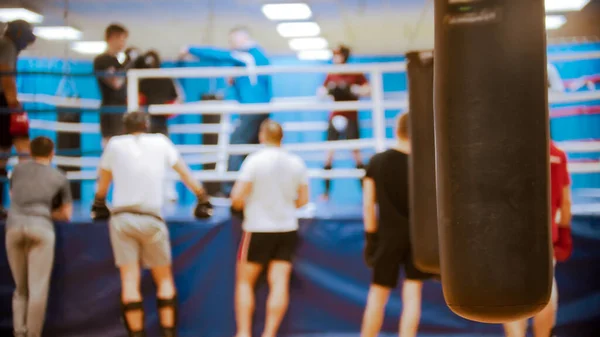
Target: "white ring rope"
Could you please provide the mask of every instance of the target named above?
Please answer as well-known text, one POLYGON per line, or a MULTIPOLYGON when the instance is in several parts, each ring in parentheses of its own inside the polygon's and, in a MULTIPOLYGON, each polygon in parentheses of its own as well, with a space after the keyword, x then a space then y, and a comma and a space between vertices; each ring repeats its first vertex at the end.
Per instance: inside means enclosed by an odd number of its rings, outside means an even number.
MULTIPOLYGON (((371 74, 372 99, 352 102, 337 102, 316 97, 290 97, 273 99, 271 103, 241 104, 235 101, 201 101, 182 104, 150 105, 147 110, 153 114, 206 114, 227 116, 231 113, 240 114, 358 110, 372 110, 372 119, 361 122, 361 127, 371 127, 375 138, 341 141, 285 144, 285 148, 293 152, 312 152, 332 150, 381 150, 386 146, 392 146, 395 141, 385 138, 385 128, 395 125, 395 119, 385 118, 385 110, 406 110, 408 106, 407 92, 383 93, 383 73, 406 72, 406 64, 402 62, 391 63, 331 65, 303 67, 293 66, 277 66, 257 67, 252 70, 254 75, 290 73, 367 73, 371 74)), ((237 178, 238 172, 227 172, 224 164, 230 155, 247 154, 260 149, 262 145, 227 145, 228 136, 233 130, 232 125, 228 121, 218 124, 178 124, 169 126, 170 132, 176 134, 219 134, 219 145, 177 145, 189 165, 217 163, 217 171, 193 171, 194 176, 202 181, 231 181, 237 178)), ((248 75, 248 69, 237 67, 207 67, 203 68, 171 68, 132 70, 128 71, 128 111, 138 108, 138 81, 143 78, 185 78, 243 76, 248 75)), ((100 106, 99 100, 57 97, 43 94, 19 94, 20 101, 39 103, 69 108, 96 109, 100 106)), ((100 158, 94 157, 74 157, 57 156, 54 161, 62 166, 91 168, 90 170, 67 173, 69 179, 94 180, 98 177, 95 169, 100 158)), ((76 133, 99 133, 98 123, 67 123, 32 119, 31 128, 76 133)), ((550 104, 570 103, 600 100, 600 91, 580 92, 549 92, 550 104)), ((364 170, 354 169, 335 169, 331 170, 309 170, 310 178, 358 178, 364 176, 364 170)), ((324 131, 329 123, 322 121, 306 121, 302 122, 283 122, 285 132, 324 131)), ((586 142, 566 142, 559 145, 568 152, 600 152, 600 141, 586 142)), ((549 61, 562 61, 600 58, 600 52, 549 55, 549 61)), ((569 164, 569 170, 573 173, 585 173, 600 172, 600 162, 574 162, 569 164)), ((178 180, 174 174, 171 179, 178 180)))

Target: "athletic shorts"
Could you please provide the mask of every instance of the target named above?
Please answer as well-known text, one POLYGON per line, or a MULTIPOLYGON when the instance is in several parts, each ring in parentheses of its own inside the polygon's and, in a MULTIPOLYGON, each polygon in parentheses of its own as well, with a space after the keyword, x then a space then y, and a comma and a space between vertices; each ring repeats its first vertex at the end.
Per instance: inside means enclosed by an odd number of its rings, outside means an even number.
POLYGON ((168 230, 165 222, 156 216, 130 213, 119 213, 111 215, 109 222, 109 226, 110 238, 116 265, 121 266, 138 262, 147 268, 171 265, 172 260, 171 249, 168 230))
MULTIPOLYGON (((10 132, 10 120, 11 120, 9 112, 8 103, 3 93, 0 93, 0 148, 5 149, 12 148, 14 139, 15 138, 10 132)), ((29 138, 29 133, 22 135, 23 138, 29 138)))
POLYGON ((359 139, 360 137, 359 124, 357 119, 348 119, 348 123, 345 132, 339 132, 334 126, 331 117, 328 124, 327 135, 327 141, 344 140, 350 140, 359 139))
POLYGON ((427 280, 435 277, 435 275, 423 272, 417 269, 413 260, 410 246, 398 247, 401 245, 386 243, 379 243, 375 251, 377 251, 372 272, 372 284, 390 288, 397 288, 401 268, 404 269, 405 278, 409 280, 427 280))
POLYGON ((272 261, 280 261, 291 262, 295 255, 298 244, 298 231, 290 231, 292 232, 270 233, 258 233, 244 232, 240 245, 238 253, 238 260, 248 262, 265 265, 272 261))
POLYGON ((123 119, 124 113, 118 112, 100 112, 100 129, 102 138, 108 138, 124 134, 124 130, 123 119))

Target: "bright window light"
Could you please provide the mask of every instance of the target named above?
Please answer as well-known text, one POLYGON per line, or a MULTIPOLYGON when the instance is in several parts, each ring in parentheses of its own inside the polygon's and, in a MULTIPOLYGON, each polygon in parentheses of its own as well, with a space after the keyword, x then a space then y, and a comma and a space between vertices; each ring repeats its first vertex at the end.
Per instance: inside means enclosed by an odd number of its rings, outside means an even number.
POLYGON ((106 49, 106 42, 102 41, 80 41, 72 43, 72 50, 82 54, 91 54, 95 55, 103 53, 106 49))
POLYGON ((289 45, 292 50, 300 51, 301 50, 313 50, 324 49, 328 48, 328 44, 327 40, 321 37, 316 37, 314 38, 297 38, 289 40, 289 45))
POLYGON ((557 29, 564 25, 565 24, 567 20, 566 20, 565 16, 559 15, 547 15, 545 20, 546 24, 546 29, 549 30, 557 29))
POLYGON ((277 25, 277 30, 279 34, 283 37, 287 38, 294 37, 312 37, 320 35, 321 30, 318 24, 314 22, 287 22, 285 23, 281 23, 277 25))
POLYGON ((312 15, 311 9, 307 4, 303 3, 287 3, 283 4, 269 4, 263 5, 262 10, 263 14, 270 20, 304 20, 309 19, 312 15))
POLYGON ((48 40, 77 40, 81 39, 82 35, 81 31, 69 26, 50 26, 46 27, 34 27, 34 34, 38 37, 48 40))
POLYGON ((41 23, 43 20, 43 16, 39 14, 24 8, 0 8, 0 21, 7 22, 17 20, 24 20, 31 23, 41 23))
POLYGON ((545 4, 546 12, 557 12, 576 11, 580 10, 588 4, 590 0, 545 0, 545 4))
POLYGON ((297 56, 299 60, 322 60, 320 61, 330 60, 332 57, 332 51, 330 50, 304 50, 299 52, 298 51, 297 56))

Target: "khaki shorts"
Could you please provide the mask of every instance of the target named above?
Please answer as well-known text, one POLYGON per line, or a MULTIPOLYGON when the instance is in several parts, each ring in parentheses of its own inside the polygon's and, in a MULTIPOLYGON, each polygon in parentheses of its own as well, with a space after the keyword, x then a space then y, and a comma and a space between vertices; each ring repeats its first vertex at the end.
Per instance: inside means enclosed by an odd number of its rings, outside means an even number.
POLYGON ((153 216, 128 213, 119 213, 111 216, 109 222, 110 238, 116 265, 121 266, 137 263, 141 263, 145 268, 150 268, 170 265, 172 260, 171 249, 168 230, 165 222, 153 216))

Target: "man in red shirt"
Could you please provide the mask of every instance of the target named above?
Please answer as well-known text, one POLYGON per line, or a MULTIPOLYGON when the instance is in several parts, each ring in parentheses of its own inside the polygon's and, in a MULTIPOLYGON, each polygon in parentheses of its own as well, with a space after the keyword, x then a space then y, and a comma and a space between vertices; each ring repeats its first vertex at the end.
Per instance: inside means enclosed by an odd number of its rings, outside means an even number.
MULTIPOLYGON (((567 167, 567 158, 564 152, 560 150, 551 140, 550 149, 551 193, 551 226, 555 261, 561 262, 567 260, 571 254, 572 250, 572 241, 570 224, 571 220, 571 210, 570 179, 567 167)), ((555 324, 558 301, 558 295, 556 283, 554 279, 550 302, 545 308, 534 317, 534 321, 533 328, 535 337, 548 337, 553 335, 553 328, 555 324)), ((527 320, 505 323, 505 331, 507 337, 526 337, 527 320)))
MULTIPOLYGON (((357 101, 362 97, 370 95, 370 87, 365 75, 361 73, 355 74, 328 74, 322 87, 320 87, 317 93, 320 96, 332 96, 335 101, 357 101)), ((348 111, 334 111, 330 114, 327 135, 327 141, 360 139, 358 116, 358 111, 354 110, 348 111)), ((333 51, 333 60, 334 64, 346 64, 352 51, 347 46, 341 45, 333 51)), ((364 168, 360 154, 360 151, 357 149, 352 151, 357 168, 362 169, 364 168)), ((330 150, 327 155, 324 167, 325 170, 330 170, 332 166, 334 151, 330 150)), ((323 196, 327 201, 330 191, 330 180, 325 178, 325 191, 323 196)))

